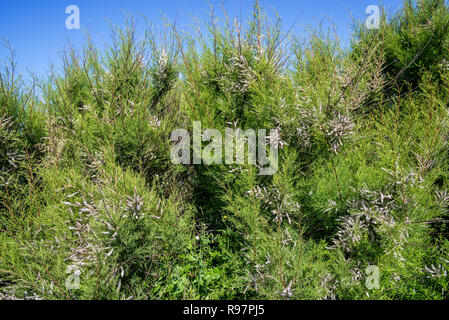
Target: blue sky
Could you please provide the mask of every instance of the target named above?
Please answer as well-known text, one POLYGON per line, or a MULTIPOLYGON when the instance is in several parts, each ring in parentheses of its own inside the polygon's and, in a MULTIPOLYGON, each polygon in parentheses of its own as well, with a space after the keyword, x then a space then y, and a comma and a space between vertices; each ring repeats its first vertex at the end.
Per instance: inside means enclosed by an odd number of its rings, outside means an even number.
MULTIPOLYGON (((28 72, 32 72, 41 77, 45 75, 52 62, 56 67, 60 65, 59 53, 68 41, 72 42, 75 46, 82 46, 85 30, 91 33, 96 44, 100 46, 103 42, 108 40, 110 29, 109 20, 115 24, 123 24, 125 11, 136 16, 143 13, 154 25, 161 24, 161 17, 165 16, 171 20, 176 20, 179 27, 187 27, 192 20, 191 16, 197 17, 203 21, 208 21, 209 3, 219 9, 224 0, 70 0, 16 0, 8 1, 2 0, 0 7, 0 38, 7 39, 16 52, 16 57, 20 72, 27 76, 28 72), (64 11, 68 5, 76 5, 80 8, 81 18, 81 30, 66 30, 65 23, 68 16, 64 11)), ((351 30, 351 15, 358 19, 366 19, 365 9, 368 5, 379 4, 379 0, 261 0, 261 4, 269 10, 276 9, 283 21, 286 30, 299 17, 293 31, 297 36, 303 36, 306 25, 316 26, 318 21, 328 17, 336 24, 340 38, 344 41, 348 41, 351 30)), ((240 16, 240 11, 244 20, 248 19, 253 0, 229 0, 224 3, 231 16, 240 16)), ((382 4, 389 10, 396 10, 401 7, 402 0, 382 0, 382 4)), ((0 48, 0 60, 3 65, 8 52, 2 44, 0 48)), ((143 19, 139 24, 144 25, 143 19)))

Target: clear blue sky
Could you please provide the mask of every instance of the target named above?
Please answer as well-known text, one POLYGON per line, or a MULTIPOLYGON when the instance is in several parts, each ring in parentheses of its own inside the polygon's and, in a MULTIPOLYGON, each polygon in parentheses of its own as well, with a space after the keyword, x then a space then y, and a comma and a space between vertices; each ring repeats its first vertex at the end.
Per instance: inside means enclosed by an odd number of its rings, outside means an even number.
MULTIPOLYGON (((125 11, 137 16, 142 13, 155 24, 161 23, 160 17, 165 16, 171 20, 176 20, 178 26, 187 26, 191 21, 192 15, 204 21, 208 19, 209 3, 218 9, 222 6, 222 0, 138 0, 3 0, 0 5, 0 37, 8 40, 16 52, 19 69, 26 76, 29 70, 40 76, 45 75, 51 62, 60 66, 59 52, 69 40, 76 46, 80 46, 83 42, 84 34, 83 30, 92 33, 96 44, 100 46, 109 36, 110 27, 108 19, 116 24, 123 24, 125 11), (67 15, 64 11, 68 5, 76 5, 80 8, 81 18, 81 30, 67 30, 65 26, 67 15)), ((379 4, 379 0, 261 0, 261 4, 267 9, 276 9, 282 19, 286 30, 299 17, 293 31, 296 35, 303 36, 306 25, 317 25, 317 21, 327 17, 337 25, 340 38, 344 41, 348 41, 351 30, 351 15, 358 19, 366 19, 365 9, 368 5, 379 4)), ((253 0, 229 0, 224 3, 231 16, 240 16, 240 10, 244 20, 248 18, 253 0)), ((388 11, 393 11, 399 9, 403 0, 382 0, 381 2, 388 11)), ((8 52, 2 44, 0 48, 0 62, 3 64, 8 52)))

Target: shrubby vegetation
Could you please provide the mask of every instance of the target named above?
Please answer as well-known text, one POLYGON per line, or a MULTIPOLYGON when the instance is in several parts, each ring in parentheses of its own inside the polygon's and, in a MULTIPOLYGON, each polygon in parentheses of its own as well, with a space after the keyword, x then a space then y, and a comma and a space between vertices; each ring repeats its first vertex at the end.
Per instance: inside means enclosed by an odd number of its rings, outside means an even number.
POLYGON ((63 70, 30 87, 17 77, 14 58, 2 66, 0 84, 0 298, 53 299, 447 299, 449 259, 448 222, 449 122, 449 7, 441 0, 423 0, 416 4, 405 0, 402 10, 393 15, 383 14, 380 30, 369 30, 357 23, 349 50, 343 50, 331 31, 313 29, 306 41, 291 39, 278 18, 267 15, 256 1, 251 20, 246 24, 223 13, 220 17, 212 15, 207 27, 185 35, 169 25, 162 34, 149 28, 142 39, 137 37, 133 20, 129 20, 124 29, 113 29, 110 44, 102 51, 88 39, 84 50, 67 49, 63 58, 63 70), (172 165, 170 133, 176 128, 192 128, 192 121, 201 121, 204 127, 223 130, 227 127, 280 129, 279 171, 273 176, 259 176, 256 165, 172 165), (367 266, 379 267, 379 288, 367 288, 367 266), (80 271, 80 289, 67 289, 69 265, 80 271))

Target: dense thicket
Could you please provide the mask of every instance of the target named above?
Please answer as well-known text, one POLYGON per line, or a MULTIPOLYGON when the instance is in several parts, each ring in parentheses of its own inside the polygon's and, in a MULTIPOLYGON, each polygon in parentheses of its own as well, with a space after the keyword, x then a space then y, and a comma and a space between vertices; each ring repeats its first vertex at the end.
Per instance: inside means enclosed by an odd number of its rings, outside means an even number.
POLYGON ((253 15, 246 24, 223 13, 197 32, 182 33, 170 26, 161 34, 149 29, 138 39, 133 21, 127 21, 125 29, 113 28, 110 44, 101 51, 88 38, 84 50, 68 49, 63 58, 63 69, 31 87, 18 78, 13 57, 0 71, 0 299, 447 299, 449 258, 448 222, 449 122, 449 7, 441 0, 422 0, 417 4, 405 0, 402 10, 393 15, 384 14, 379 30, 367 30, 363 23, 356 25, 350 48, 344 51, 327 30, 312 31, 305 41, 295 40, 283 31, 280 19, 267 15, 255 1, 253 15), (192 129, 192 121, 201 121, 204 128, 214 128, 224 132, 225 128, 279 129, 279 170, 274 176, 258 176, 257 165, 175 165, 170 162, 171 132, 178 128, 192 129), (379 268, 379 286, 370 287, 373 267, 379 268), (78 290, 66 285, 75 273, 81 278, 78 290))

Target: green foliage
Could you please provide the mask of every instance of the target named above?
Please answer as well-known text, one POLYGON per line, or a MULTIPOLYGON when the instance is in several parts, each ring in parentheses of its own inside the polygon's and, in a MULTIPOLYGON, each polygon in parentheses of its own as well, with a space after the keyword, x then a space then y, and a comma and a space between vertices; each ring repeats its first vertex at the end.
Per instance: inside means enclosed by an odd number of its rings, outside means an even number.
POLYGON ((423 0, 417 5, 405 0, 402 10, 390 17, 384 13, 380 30, 367 30, 358 23, 350 50, 342 50, 338 40, 324 30, 311 30, 307 42, 302 42, 285 33, 279 17, 267 14, 256 0, 248 23, 211 12, 211 22, 197 33, 182 33, 170 25, 160 34, 149 28, 138 38, 134 21, 130 18, 122 30, 113 26, 111 40, 102 51, 88 38, 81 52, 69 47, 63 55, 63 71, 51 73, 47 80, 30 87, 15 75, 14 54, 0 73, 0 299, 437 299, 447 299, 449 259, 448 136, 449 70, 447 66, 449 10, 442 0, 423 0), (180 128, 192 129, 192 121, 201 121, 203 128, 273 129, 279 129, 279 169, 274 176, 259 176, 257 165, 173 165, 170 160, 172 130, 180 128), (379 287, 368 287, 372 265, 379 269, 379 287), (80 280, 80 287, 69 286, 76 275, 80 280))

